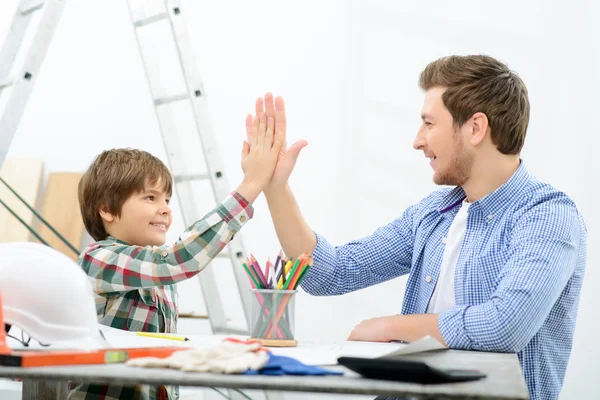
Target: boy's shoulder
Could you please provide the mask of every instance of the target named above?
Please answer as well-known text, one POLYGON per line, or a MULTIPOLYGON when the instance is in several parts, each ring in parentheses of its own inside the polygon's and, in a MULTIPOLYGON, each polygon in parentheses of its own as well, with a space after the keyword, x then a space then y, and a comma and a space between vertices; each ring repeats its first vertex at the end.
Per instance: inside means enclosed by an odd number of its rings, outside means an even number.
MULTIPOLYGON (((78 264, 84 267, 88 266, 91 264, 96 264, 108 261, 110 259, 115 255, 122 254, 127 254, 132 255, 140 252, 142 248, 139 246, 131 245, 125 242, 110 236, 106 238, 106 239, 91 243, 83 250, 78 259, 78 264)), ((118 256, 115 260, 119 260, 118 256)))
POLYGON ((79 258, 80 259, 84 257, 84 255, 89 254, 98 250, 111 247, 115 248, 122 247, 135 247, 128 244, 113 237, 109 236, 106 239, 90 243, 86 247, 82 252, 79 258))
POLYGON ((88 253, 99 249, 110 248, 117 250, 143 248, 140 246, 132 245, 111 236, 108 236, 106 239, 94 242, 89 244, 82 253, 88 253))

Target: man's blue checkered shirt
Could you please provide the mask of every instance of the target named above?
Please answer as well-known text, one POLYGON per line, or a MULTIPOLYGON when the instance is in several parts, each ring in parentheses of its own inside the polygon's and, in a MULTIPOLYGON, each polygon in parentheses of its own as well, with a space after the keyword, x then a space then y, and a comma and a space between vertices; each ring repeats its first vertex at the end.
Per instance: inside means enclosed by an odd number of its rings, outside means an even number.
MULTIPOLYGON (((515 174, 499 189, 472 204, 468 212, 467 228, 455 272, 455 306, 439 315, 438 324, 441 334, 450 348, 496 352, 517 352, 532 400, 557 399, 561 389, 571 349, 586 258, 586 227, 573 202, 563 193, 533 178, 522 162, 515 174)), ((465 196, 461 187, 440 189, 417 204, 408 208, 401 217, 364 238, 335 248, 318 234, 314 265, 302 282, 302 288, 312 295, 338 295, 364 288, 409 273, 402 310, 402 314, 425 314, 438 279, 445 246, 443 240, 465 196)))

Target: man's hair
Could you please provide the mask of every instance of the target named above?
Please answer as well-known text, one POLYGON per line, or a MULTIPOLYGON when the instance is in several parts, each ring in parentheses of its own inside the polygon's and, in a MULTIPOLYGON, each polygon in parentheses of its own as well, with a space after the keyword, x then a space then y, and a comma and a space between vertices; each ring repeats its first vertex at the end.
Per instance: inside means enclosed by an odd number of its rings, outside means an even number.
POLYGON ((141 192, 150 186, 161 185, 161 190, 170 195, 172 194, 172 177, 167 167, 159 159, 147 152, 133 149, 112 149, 103 152, 95 158, 81 179, 78 186, 78 196, 80 208, 85 227, 92 238, 97 241, 106 239, 108 236, 101 217, 99 213, 101 209, 120 217, 123 204, 132 194, 141 192))
POLYGON ((507 65, 491 57, 483 55, 470 55, 468 56, 453 56, 443 57, 430 63, 422 72, 419 79, 419 85, 425 91, 438 86, 447 88, 442 97, 443 103, 452 116, 455 126, 460 127, 476 113, 481 112, 487 116, 493 142, 502 154, 519 154, 523 146, 529 121, 530 109, 527 89, 524 83, 517 74, 509 69, 507 65))

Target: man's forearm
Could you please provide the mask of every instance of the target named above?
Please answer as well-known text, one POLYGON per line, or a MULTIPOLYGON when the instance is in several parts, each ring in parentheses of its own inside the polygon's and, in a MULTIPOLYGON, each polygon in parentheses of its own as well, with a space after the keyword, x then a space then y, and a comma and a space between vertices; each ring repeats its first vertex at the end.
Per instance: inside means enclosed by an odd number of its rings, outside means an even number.
POLYGON ((314 233, 303 218, 297 203, 290 188, 288 184, 283 188, 270 188, 264 191, 279 241, 285 253, 289 257, 297 257, 303 253, 312 253, 316 246, 317 240, 314 233))
POLYGON ((412 342, 421 338, 427 335, 431 336, 444 345, 446 344, 438 327, 438 314, 410 314, 408 315, 400 315, 393 317, 391 321, 390 320, 388 335, 390 340, 400 340, 408 342, 412 342))

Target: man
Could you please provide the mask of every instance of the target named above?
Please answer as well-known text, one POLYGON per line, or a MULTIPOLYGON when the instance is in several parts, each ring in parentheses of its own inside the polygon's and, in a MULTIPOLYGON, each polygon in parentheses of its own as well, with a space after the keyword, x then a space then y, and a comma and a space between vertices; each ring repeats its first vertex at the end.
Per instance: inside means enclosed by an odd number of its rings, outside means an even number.
MULTIPOLYGON (((354 328, 348 339, 368 341, 414 340, 429 334, 450 348, 496 352, 517 352, 532 399, 556 399, 560 393, 571 349, 586 254, 586 228, 574 204, 565 194, 533 178, 519 156, 525 139, 530 109, 527 90, 522 80, 504 64, 488 56, 449 56, 430 63, 421 74, 419 83, 425 94, 421 125, 413 145, 430 161, 435 184, 454 186, 438 190, 406 210, 401 217, 364 238, 336 247, 311 230, 303 218, 287 182, 299 153, 307 142, 301 140, 282 152, 270 184, 265 193, 278 237, 288 257, 310 252, 316 259, 301 286, 312 295, 338 295, 370 286, 405 274, 409 276, 401 314, 365 320, 354 328)), ((283 101, 266 95, 266 114, 276 116, 276 126, 285 131, 283 101)), ((259 98, 256 111, 263 111, 263 101, 259 98)))

